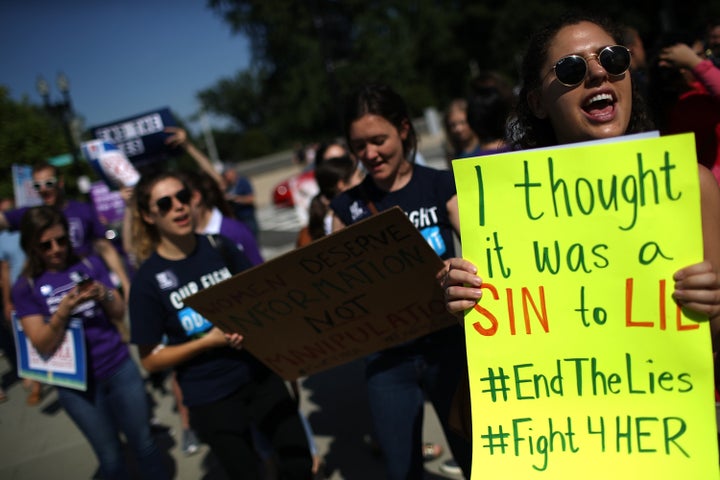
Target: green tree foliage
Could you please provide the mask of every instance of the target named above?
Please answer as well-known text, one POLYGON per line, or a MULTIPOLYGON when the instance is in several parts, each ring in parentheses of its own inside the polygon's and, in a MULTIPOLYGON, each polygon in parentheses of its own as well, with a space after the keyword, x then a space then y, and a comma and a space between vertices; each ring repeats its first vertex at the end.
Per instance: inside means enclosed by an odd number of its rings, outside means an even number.
MULTIPOLYGON (((359 83, 380 81, 392 84, 407 100, 413 115, 421 115, 424 108, 432 106, 442 109, 452 98, 466 95, 473 76, 479 71, 490 70, 503 74, 513 82, 517 81, 520 56, 530 32, 548 19, 577 6, 577 1, 484 0, 208 0, 209 7, 219 14, 236 32, 246 35, 251 41, 252 68, 197 94, 199 99, 212 112, 232 118, 239 131, 253 136, 238 143, 245 149, 255 142, 278 147, 340 134, 341 105, 344 94, 359 83)), ((676 28, 699 29, 710 16, 720 15, 720 3, 689 0, 683 2, 639 0, 632 3, 608 0, 596 6, 602 14, 637 27, 646 39, 648 48, 659 31, 676 28)), ((234 157, 247 155, 236 151, 234 157)))
POLYGON ((232 79, 225 79, 197 95, 204 106, 213 112, 230 116, 240 129, 251 129, 256 142, 264 135, 269 146, 286 146, 297 141, 340 135, 340 118, 343 93, 360 82, 383 81, 394 84, 408 99, 414 114, 422 114, 422 108, 445 100, 435 92, 462 89, 467 64, 454 46, 457 42, 452 29, 443 28, 460 18, 457 12, 431 0, 389 2, 348 0, 343 2, 319 0, 305 2, 281 0, 271 2, 210 0, 210 4, 235 30, 250 37, 254 67, 232 79))
POLYGON ((26 100, 18 102, 11 99, 8 90, 0 85, 0 171, 7 173, 0 176, 0 197, 13 197, 12 179, 9 174, 12 164, 24 164, 31 165, 39 161, 68 152, 68 146, 61 126, 39 106, 31 104, 26 100))

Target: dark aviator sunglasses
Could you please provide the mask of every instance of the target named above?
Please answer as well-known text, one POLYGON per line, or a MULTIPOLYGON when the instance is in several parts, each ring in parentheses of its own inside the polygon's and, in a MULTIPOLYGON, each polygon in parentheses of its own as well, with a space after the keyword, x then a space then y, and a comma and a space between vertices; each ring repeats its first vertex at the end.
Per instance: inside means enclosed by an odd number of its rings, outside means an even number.
POLYGON ((69 240, 67 235, 64 235, 45 241, 39 243, 40 248, 44 251, 48 251, 52 249, 52 244, 55 243, 58 247, 62 248, 67 246, 69 240))
POLYGON ((588 59, 595 57, 608 74, 615 76, 619 76, 627 72, 630 66, 631 55, 629 50, 625 47, 620 45, 612 45, 604 47, 597 53, 591 54, 586 57, 574 54, 563 57, 557 61, 553 68, 556 77, 559 82, 568 87, 573 87, 578 85, 583 82, 589 72, 588 59))
POLYGON ((166 215, 172 207, 173 203, 172 197, 178 200, 181 204, 185 205, 189 204, 192 194, 189 188, 183 188, 177 192, 173 195, 164 196, 156 200, 156 205, 160 214, 162 215, 166 215))

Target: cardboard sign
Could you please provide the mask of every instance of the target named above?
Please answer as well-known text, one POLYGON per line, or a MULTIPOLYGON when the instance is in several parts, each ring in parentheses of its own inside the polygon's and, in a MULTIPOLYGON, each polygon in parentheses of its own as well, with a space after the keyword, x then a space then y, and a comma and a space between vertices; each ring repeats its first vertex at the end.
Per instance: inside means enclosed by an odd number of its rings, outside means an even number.
POLYGON ((446 312, 443 292, 435 276, 442 267, 442 262, 399 207, 394 207, 238 275, 185 299, 185 303, 225 331, 244 334, 244 348, 283 378, 291 380, 330 368, 457 323, 457 319, 446 312))
POLYGON ((659 479, 695 478, 717 479, 719 475, 710 330, 706 319, 678 309, 672 298, 674 272, 703 259, 698 171, 692 134, 543 151, 525 151, 453 162, 458 191, 464 257, 476 265, 484 282, 482 299, 465 316, 473 421, 473 478, 570 479, 646 478, 659 479))
POLYGON ((90 128, 94 138, 112 143, 120 149, 134 165, 138 166, 168 158, 173 153, 164 142, 168 136, 164 131, 165 127, 178 125, 168 107, 157 110, 144 113, 90 128))

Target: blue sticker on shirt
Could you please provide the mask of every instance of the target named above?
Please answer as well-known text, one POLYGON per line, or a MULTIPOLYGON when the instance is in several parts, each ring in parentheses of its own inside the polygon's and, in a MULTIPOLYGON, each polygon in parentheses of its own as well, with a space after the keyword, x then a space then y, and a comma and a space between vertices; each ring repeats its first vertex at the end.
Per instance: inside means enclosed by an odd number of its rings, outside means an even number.
POLYGON ((445 243, 441 234, 439 226, 433 226, 420 230, 420 232, 428 243, 433 249, 437 254, 438 256, 442 256, 447 250, 445 243))
POLYGON ((186 307, 179 311, 178 314, 179 320, 187 335, 191 337, 201 334, 212 328, 213 325, 204 317, 190 307, 186 307))

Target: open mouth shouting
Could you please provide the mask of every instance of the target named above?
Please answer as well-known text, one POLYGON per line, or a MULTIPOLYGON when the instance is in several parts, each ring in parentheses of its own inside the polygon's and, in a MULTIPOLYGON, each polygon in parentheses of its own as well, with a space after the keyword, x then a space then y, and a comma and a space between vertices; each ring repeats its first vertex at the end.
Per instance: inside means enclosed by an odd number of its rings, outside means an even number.
POLYGON ((606 122, 612 120, 615 115, 616 98, 610 92, 602 92, 593 95, 586 100, 583 105, 582 108, 588 118, 593 121, 598 122, 606 122))

